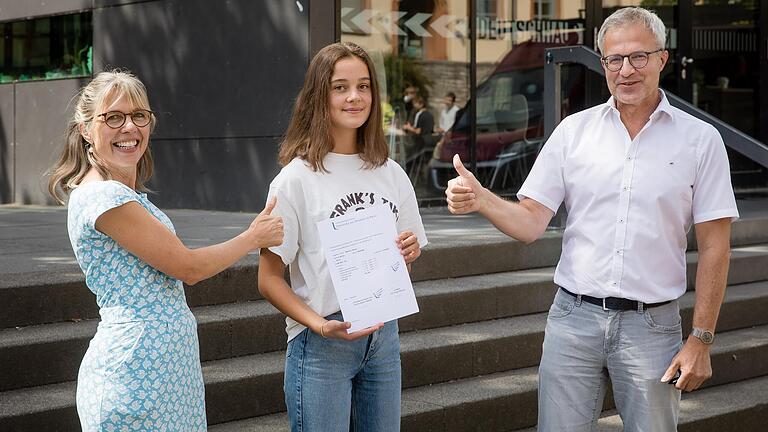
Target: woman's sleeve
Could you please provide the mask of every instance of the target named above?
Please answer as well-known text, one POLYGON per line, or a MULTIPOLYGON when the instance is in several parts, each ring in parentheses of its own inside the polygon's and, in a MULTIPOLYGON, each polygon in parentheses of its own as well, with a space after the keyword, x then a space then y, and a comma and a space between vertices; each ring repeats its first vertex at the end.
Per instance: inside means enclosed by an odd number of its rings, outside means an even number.
POLYGON ((121 206, 132 201, 139 201, 136 192, 116 181, 105 181, 97 184, 89 184, 86 188, 81 190, 79 199, 81 200, 82 215, 81 219, 88 228, 95 229, 95 225, 97 220, 101 215, 110 210, 121 206))

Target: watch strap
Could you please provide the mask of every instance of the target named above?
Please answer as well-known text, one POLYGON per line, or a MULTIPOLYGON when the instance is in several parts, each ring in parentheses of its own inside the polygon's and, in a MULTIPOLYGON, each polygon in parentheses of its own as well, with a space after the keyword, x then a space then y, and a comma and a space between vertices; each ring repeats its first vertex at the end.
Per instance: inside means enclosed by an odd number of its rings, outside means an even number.
POLYGON ((707 330, 699 328, 693 327, 691 333, 691 334, 701 340, 703 343, 708 345, 713 343, 714 339, 714 332, 707 330))

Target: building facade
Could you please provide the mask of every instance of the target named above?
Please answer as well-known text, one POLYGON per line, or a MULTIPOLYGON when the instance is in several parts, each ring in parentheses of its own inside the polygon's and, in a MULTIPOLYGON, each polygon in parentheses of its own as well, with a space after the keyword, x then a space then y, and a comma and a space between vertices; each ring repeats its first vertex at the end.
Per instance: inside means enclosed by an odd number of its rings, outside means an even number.
MULTIPOLYGON (((0 156, 0 203, 51 204, 44 192, 45 172, 58 155, 73 95, 95 72, 116 67, 131 69, 147 84, 153 109, 158 112, 158 126, 151 141, 157 172, 150 186, 158 193, 153 199, 163 207, 253 211, 261 209, 269 182, 279 169, 275 154, 312 53, 333 40, 353 41, 370 51, 382 84, 387 139, 392 155, 409 173, 422 203, 440 202, 445 181, 452 175, 450 158, 455 152, 476 160, 476 171, 485 184, 501 194, 513 194, 523 180, 543 142, 543 105, 543 78, 544 50, 549 47, 582 44, 595 49, 597 30, 605 17, 622 6, 645 6, 657 12, 667 26, 670 61, 662 76, 662 87, 763 142, 768 142, 768 2, 753 0, 321 0, 218 1, 200 0, 0 0, 0 156), (411 102, 403 100, 408 87, 422 97, 437 126, 448 94, 454 94, 458 112, 449 128, 419 138, 402 133, 402 125, 415 119, 411 102), (417 153, 403 151, 417 142, 417 153)), ((607 99, 603 79, 577 66, 564 69, 561 98, 564 115, 607 99)), ((742 191, 760 190, 768 185, 765 169, 731 151, 734 185, 742 191)))
POLYGON ((123 0, 0 0, 0 24, 4 42, 0 47, 0 203, 52 204, 45 192, 45 172, 58 157, 74 94, 95 72, 115 68, 129 68, 147 85, 153 110, 157 112, 158 124, 150 143, 157 165, 151 187, 156 193, 154 200, 164 207, 233 210, 256 210, 263 206, 268 183, 277 172, 276 149, 287 124, 295 96, 303 80, 312 43, 323 45, 334 39, 332 8, 310 7, 307 1, 123 0))

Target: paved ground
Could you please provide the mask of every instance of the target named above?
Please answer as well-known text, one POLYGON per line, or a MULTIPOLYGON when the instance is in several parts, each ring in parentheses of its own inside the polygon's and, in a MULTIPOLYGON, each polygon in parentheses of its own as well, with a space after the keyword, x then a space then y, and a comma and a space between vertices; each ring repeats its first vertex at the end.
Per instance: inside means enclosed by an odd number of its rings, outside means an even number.
MULTIPOLYGON (((81 279, 82 275, 76 263, 67 234, 66 221, 66 209, 61 207, 27 206, 0 206, 0 276, 0 287, 15 286, 25 281, 51 279, 61 280, 81 279)), ((168 214, 185 244, 191 247, 200 247, 229 239, 242 231, 256 215, 251 213, 239 213, 193 210, 167 210, 168 214)), ((474 239, 501 236, 495 228, 482 218, 475 216, 452 216, 444 209, 424 209, 423 217, 430 241, 437 242, 459 241, 470 236, 474 239)))
MULTIPOLYGON (((75 261, 67 235, 66 224, 66 209, 59 207, 0 205, 0 287, 17 286, 35 281, 56 280, 61 281, 82 279, 82 274, 75 261)), ((185 244, 191 247, 198 247, 225 240, 241 232, 252 220, 255 214, 192 210, 168 210, 168 214, 185 244)), ((462 216, 450 215, 445 208, 426 208, 421 211, 430 242, 444 244, 454 242, 458 244, 468 240, 499 238, 501 234, 484 219, 476 215, 462 216)), ((738 205, 743 218, 768 215, 768 197, 739 200, 738 205)))

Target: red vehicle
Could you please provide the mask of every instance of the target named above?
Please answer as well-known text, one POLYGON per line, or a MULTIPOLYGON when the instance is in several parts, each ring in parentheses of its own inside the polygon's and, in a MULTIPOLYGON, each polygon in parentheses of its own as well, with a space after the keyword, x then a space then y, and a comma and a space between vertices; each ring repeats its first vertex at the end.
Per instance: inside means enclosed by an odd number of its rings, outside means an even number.
MULTIPOLYGON (((503 189, 519 186, 533 163, 543 142, 543 69, 545 48, 575 44, 577 35, 573 32, 574 40, 562 44, 542 43, 530 41, 516 45, 502 60, 490 76, 477 88, 477 143, 476 147, 477 175, 486 187, 503 189)), ((433 187, 444 188, 447 180, 455 176, 452 165, 452 156, 458 153, 465 163, 469 165, 469 109, 467 104, 456 116, 457 120, 438 145, 435 156, 430 162, 430 173, 433 187)), ((583 76, 573 76, 563 88, 575 88, 575 83, 583 80, 583 76)))

